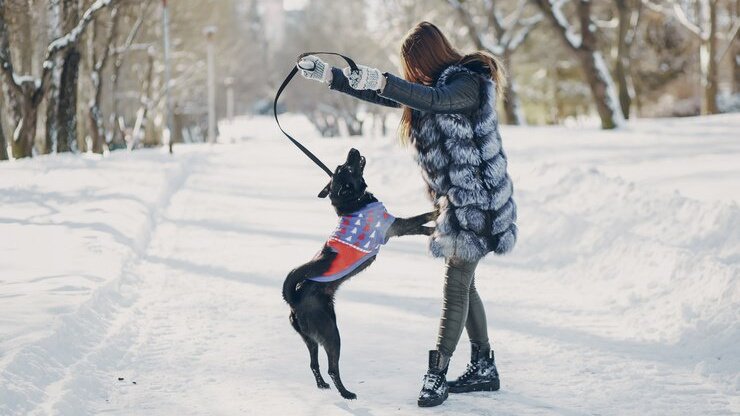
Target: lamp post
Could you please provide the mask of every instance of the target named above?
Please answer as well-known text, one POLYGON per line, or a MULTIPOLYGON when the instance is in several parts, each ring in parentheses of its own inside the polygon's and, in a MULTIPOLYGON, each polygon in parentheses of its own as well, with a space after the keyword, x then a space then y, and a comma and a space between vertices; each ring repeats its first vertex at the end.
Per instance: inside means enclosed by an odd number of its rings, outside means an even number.
POLYGON ((216 115, 215 110, 216 102, 215 79, 215 60, 214 43, 216 31, 216 26, 209 26, 204 28, 203 32, 206 37, 207 45, 207 74, 208 106, 208 134, 207 139, 209 143, 215 143, 216 139, 216 115))
POLYGON ((169 17, 167 0, 162 0, 163 12, 163 39, 165 72, 164 76, 165 88, 165 117, 164 117, 166 125, 164 131, 164 135, 169 147, 169 153, 173 154, 173 140, 171 128, 172 128, 172 116, 170 92, 171 66, 170 61, 170 50, 169 27, 169 17))

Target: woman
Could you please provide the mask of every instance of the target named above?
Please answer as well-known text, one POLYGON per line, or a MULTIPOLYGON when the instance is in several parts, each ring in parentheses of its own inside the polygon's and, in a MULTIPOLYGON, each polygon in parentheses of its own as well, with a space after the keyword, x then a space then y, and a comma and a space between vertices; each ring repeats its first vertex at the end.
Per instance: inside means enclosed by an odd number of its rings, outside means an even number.
POLYGON ((504 85, 502 69, 496 58, 482 51, 464 55, 456 51, 437 27, 427 22, 421 22, 406 35, 401 48, 401 61, 405 80, 374 68, 358 65, 359 72, 332 68, 315 56, 307 56, 299 64, 303 77, 328 83, 331 88, 375 104, 404 108, 399 134, 403 141, 412 143, 432 200, 440 213, 430 244, 432 255, 446 259, 444 303, 436 349, 429 352, 429 366, 418 401, 419 407, 437 406, 446 400, 448 392, 491 391, 499 389, 499 378, 489 341, 484 306, 475 288, 474 275, 477 263, 490 251, 503 255, 512 249, 517 238, 516 207, 512 199, 512 182, 506 171, 507 163, 497 128, 496 99, 504 85), (465 373, 455 381, 446 382, 448 364, 465 327, 471 342, 471 360, 465 373))

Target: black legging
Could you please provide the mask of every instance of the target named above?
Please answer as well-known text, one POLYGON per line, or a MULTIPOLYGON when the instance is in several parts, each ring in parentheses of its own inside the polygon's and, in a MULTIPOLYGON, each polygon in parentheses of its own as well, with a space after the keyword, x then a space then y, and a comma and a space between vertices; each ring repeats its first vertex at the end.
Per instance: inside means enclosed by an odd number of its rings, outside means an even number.
POLYGON ((437 348, 441 353, 452 357, 462 332, 464 326, 471 341, 480 345, 482 351, 490 348, 487 330, 487 325, 484 307, 475 287, 474 278, 477 262, 470 262, 455 258, 446 260, 446 269, 444 291, 444 303, 437 344, 437 348))

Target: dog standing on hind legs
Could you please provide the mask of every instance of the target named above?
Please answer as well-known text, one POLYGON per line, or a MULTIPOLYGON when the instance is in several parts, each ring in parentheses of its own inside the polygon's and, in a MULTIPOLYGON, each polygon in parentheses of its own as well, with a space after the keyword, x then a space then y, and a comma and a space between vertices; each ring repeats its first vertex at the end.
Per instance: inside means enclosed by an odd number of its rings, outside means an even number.
POLYGON ((322 198, 329 196, 333 207, 340 218, 339 224, 319 253, 310 261, 291 271, 283 283, 283 297, 291 308, 290 323, 305 343, 310 353, 310 366, 319 389, 331 388, 322 377, 319 367, 318 356, 319 345, 323 347, 327 354, 330 378, 344 399, 355 399, 356 395, 344 387, 340 376, 339 363, 341 344, 334 308, 334 296, 340 285, 369 266, 375 259, 380 247, 392 237, 407 235, 430 235, 435 228, 423 226, 436 219, 436 211, 408 218, 396 218, 389 214, 381 203, 368 191, 363 176, 365 158, 355 149, 351 149, 344 164, 337 167, 331 181, 318 195, 322 198))

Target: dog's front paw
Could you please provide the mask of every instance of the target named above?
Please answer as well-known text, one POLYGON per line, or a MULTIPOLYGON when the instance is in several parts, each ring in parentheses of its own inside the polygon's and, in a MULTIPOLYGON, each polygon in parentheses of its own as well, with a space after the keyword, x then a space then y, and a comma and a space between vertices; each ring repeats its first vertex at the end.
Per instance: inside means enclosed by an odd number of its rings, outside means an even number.
POLYGON ((429 218, 429 221, 437 221, 435 220, 439 217, 440 213, 439 209, 436 210, 431 212, 430 212, 427 214, 427 218, 429 218))
POLYGON ((330 385, 327 383, 323 381, 317 381, 317 387, 320 389, 330 389, 330 385))

